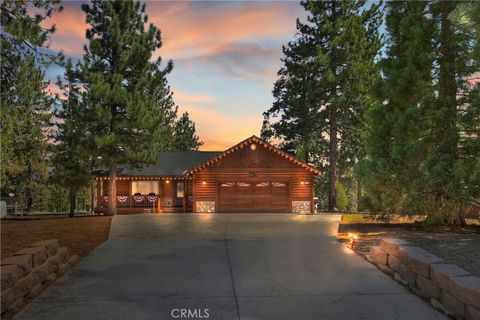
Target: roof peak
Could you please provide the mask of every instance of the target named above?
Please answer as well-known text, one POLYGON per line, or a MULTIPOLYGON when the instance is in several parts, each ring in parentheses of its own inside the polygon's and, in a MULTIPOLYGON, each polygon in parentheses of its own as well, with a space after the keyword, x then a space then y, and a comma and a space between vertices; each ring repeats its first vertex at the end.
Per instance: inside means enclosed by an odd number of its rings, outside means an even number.
POLYGON ((321 174, 321 171, 313 166, 298 159, 294 156, 284 151, 264 140, 260 138, 255 135, 252 135, 229 148, 213 157, 186 171, 187 174, 193 173, 206 167, 218 161, 227 155, 240 149, 246 146, 250 141, 254 140, 265 148, 273 152, 290 161, 296 165, 301 167, 308 171, 312 172, 319 175, 321 174))

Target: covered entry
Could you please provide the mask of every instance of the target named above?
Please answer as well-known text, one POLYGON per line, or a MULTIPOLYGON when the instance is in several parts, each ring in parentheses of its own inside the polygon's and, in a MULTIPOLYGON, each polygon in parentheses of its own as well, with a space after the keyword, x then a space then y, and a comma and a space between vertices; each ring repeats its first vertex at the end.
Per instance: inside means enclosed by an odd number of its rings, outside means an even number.
POLYGON ((287 181, 259 181, 245 180, 243 181, 227 181, 218 183, 218 212, 289 212, 289 190, 287 181))

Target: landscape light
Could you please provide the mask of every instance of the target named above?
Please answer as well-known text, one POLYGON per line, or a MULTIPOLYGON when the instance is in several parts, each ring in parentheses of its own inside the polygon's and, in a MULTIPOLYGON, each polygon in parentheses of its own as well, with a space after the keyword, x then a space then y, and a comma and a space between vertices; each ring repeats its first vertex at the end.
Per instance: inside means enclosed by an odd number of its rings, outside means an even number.
POLYGON ((354 249, 355 240, 359 239, 358 238, 358 234, 350 233, 349 232, 350 244, 350 248, 353 249, 354 249))

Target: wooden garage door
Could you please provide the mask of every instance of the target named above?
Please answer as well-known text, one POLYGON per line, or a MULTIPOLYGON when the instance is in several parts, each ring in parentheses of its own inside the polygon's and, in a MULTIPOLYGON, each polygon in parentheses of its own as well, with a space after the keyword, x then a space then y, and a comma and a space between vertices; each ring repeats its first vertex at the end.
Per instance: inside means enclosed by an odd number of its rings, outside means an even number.
POLYGON ((236 181, 234 182, 223 182, 219 183, 218 192, 219 205, 218 212, 288 212, 288 182, 272 181, 236 181))

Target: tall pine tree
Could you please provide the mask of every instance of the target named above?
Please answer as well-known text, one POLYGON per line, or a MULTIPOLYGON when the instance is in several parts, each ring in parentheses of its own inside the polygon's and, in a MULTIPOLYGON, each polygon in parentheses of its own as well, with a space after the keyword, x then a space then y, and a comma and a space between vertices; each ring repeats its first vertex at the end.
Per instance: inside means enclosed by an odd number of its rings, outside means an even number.
POLYGON ((160 69, 161 59, 151 62, 152 53, 162 45, 160 31, 152 24, 147 24, 148 18, 145 12, 145 5, 135 1, 107 1, 96 0, 81 6, 86 15, 86 22, 91 25, 87 32, 88 44, 85 48, 83 60, 78 67, 80 78, 86 92, 85 114, 89 115, 89 137, 95 143, 91 154, 109 169, 109 215, 116 214, 116 186, 117 164, 125 164, 136 166, 155 161, 162 139, 162 117, 150 92, 161 88, 162 84, 159 80, 172 69, 172 62, 168 63, 165 69, 160 69))
POLYGON ((191 120, 190 120, 188 112, 186 112, 174 123, 173 140, 173 145, 171 149, 178 150, 188 151, 189 150, 197 150, 203 143, 196 134, 195 123, 191 120))
POLYGON ((463 114, 467 111, 473 119, 479 119, 478 106, 475 101, 467 100, 472 94, 468 78, 477 70, 478 64, 474 60, 472 53, 475 49, 475 44, 478 40, 478 35, 467 31, 455 24, 454 14, 460 4, 459 2, 438 1, 430 3, 430 11, 436 26, 436 32, 433 37, 437 55, 434 72, 435 76, 435 86, 437 94, 435 102, 429 110, 427 121, 428 130, 425 134, 428 145, 427 156, 421 166, 423 175, 424 190, 431 198, 429 203, 432 208, 430 212, 429 219, 436 223, 444 223, 458 225, 465 224, 464 215, 469 202, 480 195, 479 185, 480 179, 480 154, 477 150, 471 148, 471 143, 475 141, 478 146, 478 137, 469 136, 464 129, 468 128, 471 120, 464 118, 463 114))
POLYGON ((386 46, 386 57, 380 63, 384 80, 378 82, 376 93, 379 102, 372 105, 367 114, 365 124, 366 135, 365 146, 367 155, 360 165, 360 170, 366 190, 366 206, 376 212, 389 213, 399 213, 402 201, 410 203, 409 208, 420 200, 415 177, 419 176, 419 165, 424 155, 425 142, 420 138, 424 122, 425 106, 432 103, 434 91, 431 71, 434 59, 434 50, 431 40, 435 25, 425 16, 428 9, 428 2, 397 1, 386 3, 386 26, 388 34, 386 46))
POLYGON ((308 13, 307 22, 297 21, 298 38, 284 48, 284 66, 279 72, 279 78, 274 87, 275 103, 266 113, 262 136, 266 138, 273 137, 283 139, 286 146, 292 149, 300 148, 308 161, 311 154, 320 163, 328 163, 328 210, 337 210, 337 195, 338 165, 341 158, 346 166, 351 168, 360 155, 359 140, 361 120, 364 108, 369 104, 369 88, 378 75, 374 61, 375 56, 380 48, 380 40, 378 29, 381 22, 380 11, 376 3, 365 9, 365 1, 330 1, 326 2, 304 1, 302 5, 308 13))
POLYGON ((43 190, 39 186, 46 182, 47 172, 47 144, 45 132, 49 125, 50 115, 50 108, 53 100, 46 92, 49 82, 44 80, 44 73, 43 68, 48 64, 57 60, 60 56, 42 50, 46 45, 49 35, 56 30, 54 25, 48 28, 42 27, 49 18, 56 12, 62 10, 59 1, 52 0, 36 1, 12 1, 6 0, 0 5, 2 25, 1 32, 1 90, 0 94, 1 116, 1 189, 2 193, 24 193, 27 199, 27 210, 29 212, 35 190, 43 190))
POLYGON ((88 138, 89 130, 88 132, 89 125, 83 112, 83 104, 88 103, 81 91, 83 85, 78 80, 70 61, 65 64, 66 69, 65 80, 59 79, 57 84, 63 91, 63 97, 59 97, 54 112, 54 121, 56 124, 56 128, 53 132, 52 137, 55 143, 51 145, 52 153, 51 161, 53 165, 52 179, 56 184, 61 186, 68 190, 69 206, 69 216, 73 217, 75 213, 77 192, 82 188, 86 188, 91 180, 92 164, 93 160, 89 152, 92 142, 88 138))
MULTIPOLYGON (((386 57, 381 62, 383 78, 379 86, 379 103, 368 111, 366 141, 367 158, 360 167, 366 187, 368 206, 375 211, 390 213, 404 213, 427 214, 431 223, 464 225, 464 215, 468 205, 474 204, 480 193, 480 167, 479 128, 480 110, 478 96, 478 85, 471 80, 478 68, 478 61, 475 57, 479 34, 472 28, 465 28, 464 19, 457 19, 464 4, 445 1, 422 2, 398 1, 387 3, 387 28, 389 39, 386 57)), ((469 8, 466 12, 475 12, 474 8, 469 8)))

